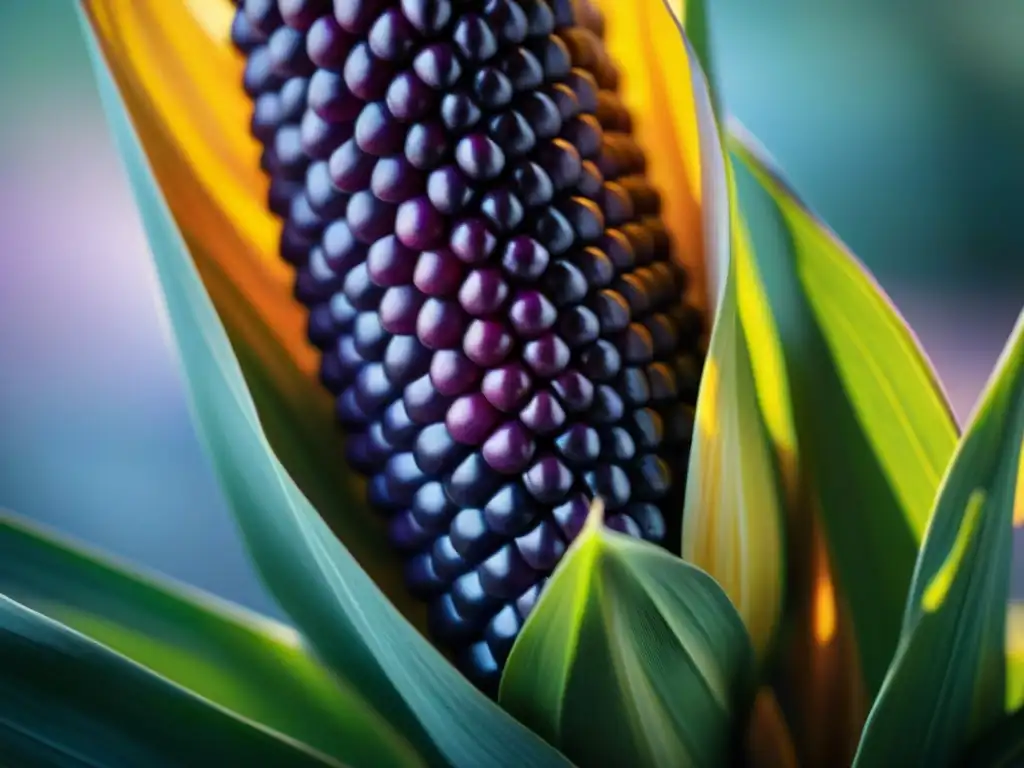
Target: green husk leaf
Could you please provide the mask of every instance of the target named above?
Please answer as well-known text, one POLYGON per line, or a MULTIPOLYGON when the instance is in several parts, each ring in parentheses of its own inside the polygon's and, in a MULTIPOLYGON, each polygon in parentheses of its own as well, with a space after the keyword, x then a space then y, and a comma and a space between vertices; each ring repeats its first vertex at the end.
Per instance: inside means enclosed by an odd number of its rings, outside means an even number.
POLYGON ((581 765, 664 766, 723 766, 741 735, 737 730, 753 694, 753 651, 740 617, 721 588, 706 573, 651 544, 605 529, 600 504, 596 502, 587 523, 558 566, 516 641, 502 677, 499 698, 501 704, 581 765))
POLYGON ((343 766, 340 762, 219 707, 80 634, 0 594, 0 659, 4 660, 0 680, 0 756, 6 765, 96 766, 264 765, 271 766, 343 766))
MULTIPOLYGON (((956 445, 957 431, 952 413, 931 367, 905 322, 872 278, 817 217, 807 210, 749 138, 734 128, 728 143, 741 215, 749 235, 749 256, 773 331, 766 342, 778 346, 780 372, 788 390, 783 398, 775 390, 760 393, 770 403, 768 427, 791 469, 792 496, 800 505, 799 515, 819 514, 838 590, 851 615, 867 694, 872 698, 881 685, 899 640, 905 603, 917 553, 941 477, 956 445)), ((763 330, 755 315, 744 315, 744 328, 763 330)), ((759 391, 764 383, 758 370, 759 391)))
POLYGON ((733 261, 713 331, 696 410, 696 424, 689 466, 684 510, 681 553, 684 560, 706 571, 724 590, 738 610, 749 633, 759 662, 763 662, 771 652, 782 615, 785 585, 785 505, 774 456, 758 400, 748 339, 740 320, 738 301, 738 264, 733 261))
POLYGON ((870 714, 856 759, 856 766, 918 765, 937 768, 952 764, 982 734, 1003 721, 1006 709, 1007 667, 1006 623, 1012 560, 1012 530, 1024 432, 1024 312, 958 447, 943 484, 921 549, 908 598, 899 650, 870 714))
POLYGON ((136 665, 209 704, 213 722, 227 715, 249 721, 353 766, 414 766, 423 764, 407 741, 350 688, 311 657, 292 628, 184 586, 131 569, 67 541, 10 514, 0 511, 0 594, 122 656, 134 675, 136 665))
POLYGON ((993 729, 985 734, 968 750, 966 758, 957 763, 965 768, 1018 768, 1024 764, 1024 710, 1018 710, 1015 714, 1006 719, 993 729))
POLYGON ((83 20, 100 92, 146 228, 198 428, 254 560, 266 584, 324 661, 346 679, 417 746, 428 761, 468 768, 568 765, 567 760, 470 685, 398 612, 329 529, 272 452, 232 348, 155 181, 88 23, 83 20))

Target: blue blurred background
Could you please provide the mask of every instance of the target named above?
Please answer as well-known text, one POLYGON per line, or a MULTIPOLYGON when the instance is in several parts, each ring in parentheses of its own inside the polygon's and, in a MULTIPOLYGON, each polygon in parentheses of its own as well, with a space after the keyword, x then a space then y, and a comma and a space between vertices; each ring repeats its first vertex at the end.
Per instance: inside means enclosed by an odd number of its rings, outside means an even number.
MULTIPOLYGON (((11 508, 136 562, 279 616, 253 575, 198 445, 162 322, 143 234, 102 116, 70 0, 0 3, 0 281, 0 507, 11 508)), ((1016 0, 713 0, 712 23, 724 93, 731 111, 773 152, 803 195, 877 275, 917 331, 947 386, 961 420, 967 416, 1024 300, 1024 45, 1024 3, 1016 0)))

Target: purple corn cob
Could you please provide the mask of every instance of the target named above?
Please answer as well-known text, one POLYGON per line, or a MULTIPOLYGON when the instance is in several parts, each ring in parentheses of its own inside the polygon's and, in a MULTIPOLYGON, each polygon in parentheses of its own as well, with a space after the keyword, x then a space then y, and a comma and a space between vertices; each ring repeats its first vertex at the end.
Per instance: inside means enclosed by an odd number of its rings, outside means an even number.
POLYGON ((265 144, 264 165, 272 181, 271 207, 283 214, 282 255, 296 266, 296 297, 309 307, 309 337, 322 351, 321 379, 336 397, 338 418, 347 431, 349 463, 369 477, 369 504, 389 518, 392 543, 407 554, 406 583, 430 604, 432 634, 455 653, 465 674, 492 693, 512 644, 552 570, 582 526, 592 497, 603 497, 610 527, 672 547, 678 541, 683 488, 700 368, 701 317, 683 301, 686 273, 673 256, 657 193, 644 178, 645 157, 631 136, 630 118, 616 93, 618 75, 601 42, 601 17, 591 8, 566 0, 255 0, 240 2, 232 36, 247 58, 245 86, 254 99, 253 133, 265 144))

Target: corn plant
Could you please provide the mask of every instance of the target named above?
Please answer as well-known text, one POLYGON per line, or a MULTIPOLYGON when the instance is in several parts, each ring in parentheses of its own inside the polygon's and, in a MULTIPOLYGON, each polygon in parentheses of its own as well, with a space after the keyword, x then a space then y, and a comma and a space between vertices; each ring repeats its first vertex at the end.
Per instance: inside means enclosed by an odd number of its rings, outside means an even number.
POLYGON ((0 755, 4 765, 691 766, 1004 766, 1024 763, 1024 625, 1010 594, 1013 530, 1024 522, 1024 320, 1018 323, 966 428, 960 430, 922 348, 880 286, 795 194, 756 141, 728 119, 716 83, 704 5, 691 0, 87 0, 78 8, 100 95, 138 206, 197 429, 259 575, 292 623, 284 625, 113 561, 9 515, 0 519, 0 755))

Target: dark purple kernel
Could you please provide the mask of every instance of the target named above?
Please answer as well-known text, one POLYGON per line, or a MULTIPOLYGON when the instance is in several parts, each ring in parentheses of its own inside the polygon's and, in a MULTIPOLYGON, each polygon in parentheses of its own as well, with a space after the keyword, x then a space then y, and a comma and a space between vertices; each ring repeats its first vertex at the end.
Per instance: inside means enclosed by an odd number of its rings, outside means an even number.
POLYGON ((343 70, 343 76, 346 84, 351 92, 367 102, 372 102, 383 98, 394 72, 387 63, 374 56, 367 43, 360 43, 353 47, 346 58, 343 70))
POLYGON ((550 456, 541 459, 530 468, 522 478, 526 488, 535 499, 542 504, 551 505, 561 502, 571 489, 573 482, 573 476, 570 470, 556 458, 550 456))
POLYGON ((517 334, 521 338, 533 338, 538 336, 553 327, 558 317, 558 312, 542 293, 534 290, 519 292, 514 299, 509 310, 510 321, 517 334))
POLYGON ((485 222, 477 219, 467 219, 456 224, 452 231, 449 244, 453 253, 464 262, 468 264, 475 264, 488 259, 495 247, 497 241, 495 236, 488 228, 485 222))
POLYGON ((614 427, 602 433, 602 457, 611 460, 622 462, 630 461, 637 455, 636 441, 631 433, 619 427, 614 427))
POLYGON ((254 27, 245 14, 244 10, 239 9, 234 15, 230 32, 231 39, 236 48, 246 54, 251 54, 254 49, 266 41, 266 36, 261 33, 254 27))
POLYGON ((535 570, 545 572, 552 570, 559 562, 566 549, 566 545, 554 523, 544 519, 530 531, 516 539, 516 544, 520 554, 526 563, 535 570))
POLYGON ((641 368, 627 368, 619 377, 616 386, 622 393, 629 406, 642 406, 650 401, 651 390, 647 377, 641 368))
POLYGON ((467 568, 465 563, 454 549, 448 536, 444 535, 434 541, 431 553, 436 573, 445 581, 449 582, 454 578, 464 573, 467 568))
POLYGON ((300 32, 288 27, 280 27, 268 38, 268 47, 272 64, 275 70, 283 76, 298 76, 307 77, 315 71, 315 67, 307 56, 304 35, 300 32))
POLYGON ((536 280, 544 273, 547 268, 550 258, 548 251, 537 241, 527 236, 519 236, 514 238, 506 245, 502 259, 502 266, 511 276, 526 280, 536 280))
POLYGON ((404 150, 406 158, 414 167, 427 172, 437 167, 447 159, 449 154, 448 136, 446 130, 441 124, 434 122, 416 123, 409 128, 405 139, 404 150))
POLYGON ((536 91, 524 97, 518 104, 518 110, 526 117, 538 139, 550 139, 558 136, 562 128, 562 118, 557 105, 550 96, 540 91, 536 91))
POLYGON ((417 331, 420 308, 424 304, 425 297, 411 285, 404 285, 389 288, 385 291, 380 304, 379 313, 382 325, 390 334, 409 335, 417 331))
POLYGON ((488 466, 480 452, 474 452, 459 464, 449 477, 445 486, 448 497, 457 505, 465 507, 482 504, 490 498, 501 481, 501 476, 488 466))
POLYGON ((480 211, 495 231, 500 235, 507 235, 515 231, 522 223, 524 216, 524 209, 517 197, 506 189, 495 189, 486 193, 480 201, 480 211))
POLYGON ((435 387, 444 395, 454 397, 465 393, 475 386, 483 375, 483 371, 471 361, 459 350, 442 350, 435 352, 430 364, 430 378, 435 387))
POLYGON ((429 36, 439 33, 448 23, 452 16, 452 9, 450 0, 401 0, 401 8, 406 17, 421 34, 429 36))
POLYGON ((549 176, 540 166, 532 162, 518 164, 513 172, 513 180, 514 188, 518 196, 527 207, 537 207, 548 204, 555 195, 554 187, 549 176))
MULTIPOLYGON (((576 192, 584 197, 600 201, 605 181, 604 175, 601 172, 599 167, 593 162, 589 160, 585 160, 581 166, 581 176, 575 188, 576 192)), ((611 225, 607 220, 606 215, 606 224, 611 225)))
POLYGON ((486 109, 492 111, 506 106, 511 102, 514 95, 513 85, 507 76, 495 67, 485 67, 477 71, 473 79, 473 90, 476 101, 486 109))
POLYGON ((243 75, 243 88, 249 96, 254 97, 262 93, 279 87, 281 78, 274 70, 269 50, 265 45, 256 48, 248 58, 243 75))
POLYGON ((427 181, 427 196, 434 207, 443 214, 450 215, 456 214, 465 209, 473 197, 473 188, 459 170, 454 166, 446 166, 431 173, 427 181))
POLYGON ((595 314, 589 308, 580 305, 562 309, 558 326, 559 336, 573 349, 581 348, 597 340, 600 336, 600 324, 595 314))
POLYGON ((388 377, 392 382, 404 384, 413 380, 426 373, 429 368, 431 360, 430 350, 423 346, 414 335, 399 335, 391 338, 386 349, 384 357, 384 364, 388 377))
POLYGON ((520 414, 520 419, 530 430, 539 435, 547 435, 560 429, 564 424, 566 416, 565 411, 551 392, 542 390, 536 393, 520 414))
POLYGON ((485 641, 499 668, 506 662, 515 641, 524 623, 513 606, 509 604, 499 611, 486 627, 484 635, 485 641))
POLYGON ((419 424, 427 424, 442 421, 451 402, 451 398, 446 398, 435 389, 429 377, 424 375, 407 386, 402 394, 406 412, 411 420, 419 424))
POLYGON ((501 535, 517 535, 525 531, 537 518, 540 512, 536 502, 526 491, 522 483, 517 481, 506 484, 491 496, 484 509, 484 517, 490 528, 501 535))
POLYGON ((501 309, 509 293, 507 285, 496 268, 474 270, 467 276, 459 292, 459 300, 464 309, 470 314, 476 316, 485 316, 496 312, 501 309))
POLYGON ((338 146, 351 137, 352 131, 347 124, 327 122, 312 110, 307 109, 302 118, 299 129, 301 145, 306 155, 315 160, 327 160, 338 146))
POLYGON ((416 329, 417 336, 424 345, 433 350, 459 347, 464 335, 465 316, 458 304, 429 297, 424 303, 418 317, 416 329))
POLYGON ((368 32, 375 20, 387 4, 387 0, 346 0, 333 3, 335 17, 340 25, 354 34, 364 34, 368 32))
POLYGON ((430 112, 436 98, 435 92, 419 79, 414 72, 408 71, 400 74, 391 82, 386 95, 386 103, 391 113, 398 119, 404 122, 410 122, 420 119, 430 112))
POLYGON ((590 511, 590 500, 582 494, 577 494, 563 504, 554 508, 552 515, 566 539, 570 541, 574 540, 584 526, 590 511))
POLYGON ((499 146, 492 140, 483 134, 476 134, 465 137, 459 141, 455 153, 456 162, 469 178, 476 180, 490 180, 496 178, 503 171, 505 164, 504 154, 499 146))
POLYGON ((517 410, 526 400, 530 392, 532 384, 531 378, 520 365, 510 365, 488 371, 484 377, 481 390, 490 403, 500 410, 510 412, 517 410))
POLYGON ((564 42, 558 37, 550 35, 532 45, 532 51, 541 63, 548 82, 560 82, 570 73, 572 66, 571 56, 564 42))
POLYGON ((465 336, 463 348, 467 356, 480 366, 490 368, 501 364, 511 351, 513 343, 511 336, 500 322, 493 320, 478 320, 471 321, 465 336))
POLYGON ((497 424, 500 417, 499 412, 493 408, 483 395, 478 394, 462 396, 454 402, 447 414, 446 423, 449 432, 456 441, 469 445, 479 445, 483 443, 497 424))
POLYGON ((567 345, 557 336, 553 334, 546 334, 540 338, 527 343, 523 350, 523 358, 527 365, 537 374, 544 377, 554 377, 563 371, 570 361, 570 351, 567 345))
POLYGON ((528 153, 535 147, 537 139, 528 121, 517 111, 507 111, 492 118, 488 124, 488 132, 490 136, 502 149, 508 156, 519 157, 528 153))
POLYGON ((404 202, 423 192, 424 182, 422 173, 417 170, 401 155, 379 159, 375 165, 371 179, 371 190, 378 199, 395 204, 404 202))
POLYGON ((491 28, 483 18, 475 14, 469 13, 460 17, 456 23, 453 34, 453 39, 464 58, 471 62, 483 62, 494 56, 498 50, 498 42, 491 28))
POLYGON ((461 283, 463 274, 465 269, 461 261, 449 249, 423 252, 417 261, 414 276, 414 285, 429 296, 438 297, 448 297, 456 294, 461 283))
POLYGON ((347 218, 350 229, 357 240, 369 245, 393 231, 395 222, 395 207, 376 198, 369 190, 355 193, 350 199, 346 211, 347 218))
POLYGON ((502 70, 511 83, 514 90, 521 93, 533 92, 543 85, 545 78, 545 70, 542 64, 535 55, 525 48, 517 48, 502 60, 501 64, 502 70))
POLYGON ((591 380, 597 382, 605 382, 614 379, 621 369, 622 359, 617 346, 607 339, 601 339, 583 351, 580 357, 581 370, 591 380))
POLYGON ((496 533, 489 525, 481 509, 462 509, 452 521, 449 533, 449 537, 455 550, 469 561, 478 561, 490 551, 496 549, 496 545, 500 540, 496 533))
POLYGON ((363 192, 370 183, 376 162, 375 158, 361 149, 354 139, 350 139, 337 148, 330 156, 328 167, 332 180, 337 187, 343 191, 351 193, 363 192))
POLYGON ((443 90, 450 88, 459 80, 462 72, 461 66, 450 45, 442 43, 437 43, 428 46, 420 51, 416 56, 413 63, 414 70, 423 82, 436 89, 443 90))
POLYGON ((556 448, 561 456, 570 467, 587 467, 599 458, 601 450, 601 442, 598 432, 593 428, 583 424, 574 424, 557 438, 555 442, 556 448))
POLYGON ((366 246, 358 241, 351 229, 344 219, 337 219, 325 228, 322 238, 322 245, 326 260, 331 269, 337 274, 345 274, 364 260, 367 254, 366 246))
POLYGON ((468 130, 476 125, 482 117, 482 111, 469 94, 457 92, 445 94, 441 106, 441 117, 444 124, 449 130, 457 134, 468 130))
POLYGON ((516 610, 520 617, 525 621, 531 613, 537 602, 543 589, 547 582, 545 577, 525 592, 516 600, 515 604, 516 610))
POLYGON ((369 32, 368 40, 371 51, 379 58, 390 61, 401 61, 411 54, 415 47, 417 35, 415 30, 403 13, 397 8, 390 8, 377 18, 369 32))
POLYGON ((625 514, 610 515, 606 521, 606 526, 610 529, 635 538, 641 538, 642 532, 637 524, 632 518, 625 514))
POLYGON ((572 225, 569 221, 561 212, 554 208, 547 208, 533 219, 533 234, 536 239, 545 246, 552 255, 559 255, 569 250, 575 242, 575 233, 572 225))
POLYGON ((482 453, 487 463, 497 471, 507 474, 517 474, 525 470, 534 454, 535 446, 530 434, 521 423, 513 421, 498 427, 487 439, 483 446, 482 453))
POLYGON ((450 471, 466 457, 466 449, 456 441, 443 422, 426 426, 419 434, 415 443, 414 454, 417 465, 422 471, 434 476, 450 471))
POLYGON ((406 139, 405 130, 390 112, 384 103, 377 102, 365 105, 355 123, 355 140, 359 147, 365 152, 381 157, 393 154, 400 151, 406 139))
POLYGON ((617 465, 600 465, 595 470, 585 473, 584 478, 592 494, 602 499, 609 510, 616 510, 622 508, 628 501, 630 497, 631 487, 627 474, 617 465))
POLYGON ((484 10, 484 16, 495 30, 503 42, 515 44, 523 42, 527 36, 529 31, 527 16, 516 0, 487 0, 484 10))
POLYGON ((395 228, 396 235, 403 244, 414 250, 427 250, 441 244, 445 233, 445 221, 443 215, 432 206, 428 198, 420 197, 404 202, 398 207, 395 228))
POLYGON ((562 403, 570 413, 583 413, 592 406, 594 398, 594 385, 590 380, 577 371, 571 370, 552 381, 552 388, 559 397, 562 403))
POLYGON ((634 520, 640 530, 640 537, 653 542, 662 542, 666 534, 666 527, 663 514, 656 505, 648 503, 630 505, 626 510, 630 518, 634 520))
POLYGON ((421 485, 414 498, 410 511, 420 524, 439 531, 448 525, 459 510, 444 494, 444 486, 435 480, 421 485))
POLYGON ((306 37, 306 48, 308 57, 316 66, 327 69, 339 69, 343 66, 352 46, 353 39, 350 34, 341 28, 333 16, 324 16, 317 19, 310 27, 306 37))
POLYGON ((246 18, 252 28, 264 36, 269 36, 284 23, 278 8, 277 0, 246 0, 242 5, 246 18))

